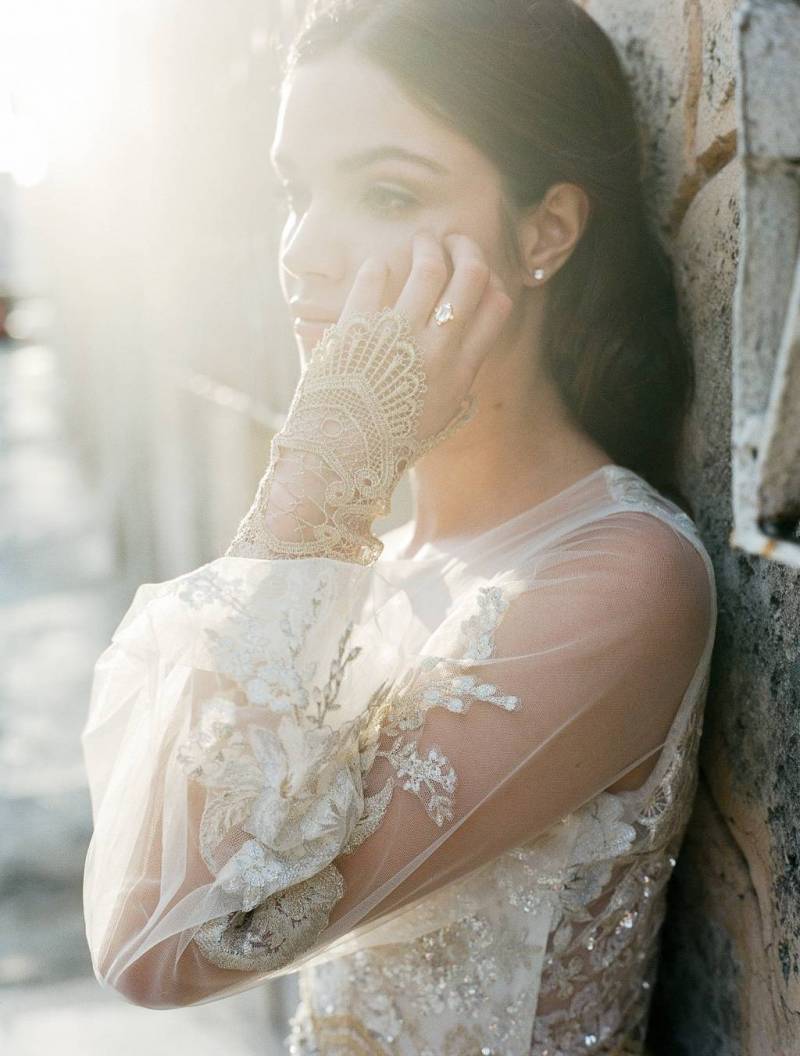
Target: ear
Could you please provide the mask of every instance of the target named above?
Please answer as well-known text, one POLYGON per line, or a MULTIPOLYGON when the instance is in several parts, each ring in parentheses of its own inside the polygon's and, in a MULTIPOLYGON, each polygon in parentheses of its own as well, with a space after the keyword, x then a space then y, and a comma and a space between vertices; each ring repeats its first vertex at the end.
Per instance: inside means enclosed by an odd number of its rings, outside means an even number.
POLYGON ((525 271, 523 278, 524 285, 537 288, 552 277, 567 260, 583 234, 591 212, 591 203, 584 189, 576 183, 563 182, 551 185, 539 203, 523 213, 518 222, 521 253, 525 271))

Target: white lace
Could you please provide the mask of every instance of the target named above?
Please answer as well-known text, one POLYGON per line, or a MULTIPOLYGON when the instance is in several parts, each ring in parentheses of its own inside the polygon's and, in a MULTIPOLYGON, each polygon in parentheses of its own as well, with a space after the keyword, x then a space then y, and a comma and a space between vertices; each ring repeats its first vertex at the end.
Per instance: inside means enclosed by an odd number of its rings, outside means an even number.
MULTIPOLYGON (((194 577, 183 598, 195 608, 228 606, 227 635, 211 634, 207 645, 219 671, 244 688, 247 705, 286 715, 273 730, 257 721, 248 727, 237 721, 237 703, 218 695, 203 702, 199 719, 175 755, 190 780, 208 789, 199 829, 200 852, 222 890, 241 899, 243 911, 205 923, 193 937, 206 958, 223 968, 278 969, 309 945, 327 925, 329 911, 345 891, 341 875, 331 862, 338 853, 351 853, 378 827, 396 787, 418 797, 432 821, 439 827, 452 818, 457 775, 444 752, 434 744, 423 757, 416 746, 427 710, 436 706, 464 715, 476 699, 513 711, 520 706, 519 699, 459 671, 447 671, 449 660, 431 655, 390 688, 375 692, 357 721, 334 729, 329 725, 345 670, 361 650, 348 647, 354 624, 345 627, 329 677, 322 686, 309 690, 309 672, 298 665, 308 631, 330 608, 332 584, 323 572, 311 590, 299 580, 318 569, 306 564, 290 567, 286 608, 274 615, 285 632, 277 641, 258 616, 239 607, 234 588, 210 569, 194 577), (393 774, 374 795, 364 794, 367 777, 378 759, 386 760, 393 774)), ((464 659, 484 658, 492 653, 493 633, 509 604, 498 587, 482 587, 477 591, 477 611, 463 621, 464 659)))

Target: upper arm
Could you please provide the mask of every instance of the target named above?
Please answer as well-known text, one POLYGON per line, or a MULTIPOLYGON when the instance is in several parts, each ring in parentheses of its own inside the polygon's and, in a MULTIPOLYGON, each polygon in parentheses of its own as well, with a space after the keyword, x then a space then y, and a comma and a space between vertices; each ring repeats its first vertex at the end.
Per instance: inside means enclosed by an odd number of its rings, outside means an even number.
MULTIPOLYGON (((635 763, 663 744, 707 641, 712 603, 711 586, 703 558, 691 543, 657 518, 641 512, 625 512, 589 525, 540 558, 536 571, 512 598, 494 634, 492 656, 467 668, 471 676, 519 699, 521 707, 511 712, 476 699, 465 714, 434 706, 427 710, 416 753, 424 760, 432 748, 439 748, 456 774, 451 831, 434 853, 425 853, 441 833, 413 793, 397 786, 380 828, 354 852, 336 859, 348 885, 344 899, 333 909, 332 922, 343 917, 370 893, 385 888, 387 893, 365 919, 371 920, 469 871, 520 842, 533 838, 607 787, 635 763), (398 885, 391 879, 421 855, 423 861, 398 885)), ((389 771, 377 767, 369 785, 378 789, 389 771)))

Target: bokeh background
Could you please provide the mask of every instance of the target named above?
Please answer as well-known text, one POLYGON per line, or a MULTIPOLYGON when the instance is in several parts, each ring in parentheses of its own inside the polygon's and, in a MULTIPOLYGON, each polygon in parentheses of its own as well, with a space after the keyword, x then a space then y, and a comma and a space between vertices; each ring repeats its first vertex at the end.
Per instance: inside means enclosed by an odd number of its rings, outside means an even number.
POLYGON ((278 283, 276 261, 281 215, 267 160, 277 105, 280 52, 298 16, 292 4, 278 0, 0 0, 0 771, 0 1051, 7 1056, 130 1054, 278 1054, 295 991, 293 977, 202 1008, 155 1012, 133 1006, 99 987, 92 974, 83 929, 80 881, 92 820, 79 739, 86 713, 92 668, 139 584, 167 579, 222 554, 250 502, 299 375, 299 358, 278 283))

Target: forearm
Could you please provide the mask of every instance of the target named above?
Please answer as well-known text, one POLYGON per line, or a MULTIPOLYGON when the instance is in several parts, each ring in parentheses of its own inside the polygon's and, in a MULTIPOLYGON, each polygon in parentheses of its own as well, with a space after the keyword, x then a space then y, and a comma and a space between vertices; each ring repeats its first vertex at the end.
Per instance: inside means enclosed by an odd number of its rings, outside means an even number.
MULTIPOLYGON (((349 481, 342 487, 342 478, 324 459, 309 451, 280 453, 277 444, 273 444, 270 463, 258 486, 255 498, 225 554, 270 560, 314 556, 370 564, 380 551, 381 543, 370 533, 371 521, 389 506, 377 493, 367 498, 349 481)), ((131 964, 114 985, 133 1004, 156 1008, 185 1007, 233 987, 252 985, 264 972, 220 968, 202 955, 194 943, 190 943, 176 962, 179 934, 156 945, 131 964), (176 964, 173 973, 164 972, 165 964, 176 964)), ((190 782, 187 788, 187 799, 189 831, 194 834, 186 848, 186 876, 173 901, 177 902, 213 879, 199 853, 198 833, 207 798, 200 785, 190 782)), ((162 885, 154 883, 150 883, 130 894, 136 907, 134 918, 153 916, 162 885)), ((197 677, 193 684, 194 691, 202 696, 202 683, 197 677)), ((212 678, 206 694, 220 690, 212 678)), ((167 766, 165 758, 158 770, 167 766)))
MULTIPOLYGON (((175 789, 181 769, 176 761, 181 755, 175 736, 151 737, 151 754, 146 773, 139 773, 139 787, 147 789, 146 801, 142 801, 137 814, 138 836, 124 875, 109 871, 117 831, 102 833, 88 874, 93 898, 103 898, 110 890, 118 891, 114 928, 107 933, 101 948, 95 948, 96 967, 102 980, 133 1004, 154 1008, 180 1007, 240 983, 246 974, 219 969, 202 957, 192 942, 177 956, 182 933, 173 934, 143 952, 131 953, 146 940, 148 928, 157 921, 161 921, 195 893, 215 883, 215 878, 201 854, 200 832, 209 790, 197 781, 180 779, 185 817, 185 836, 178 841, 173 831, 165 844, 165 806, 170 802, 169 783, 175 789), (181 885, 171 890, 170 869, 175 876, 175 862, 180 861, 181 885)), ((233 692, 235 687, 215 672, 194 669, 181 698, 180 710, 196 716, 204 702, 223 692, 233 692)))

